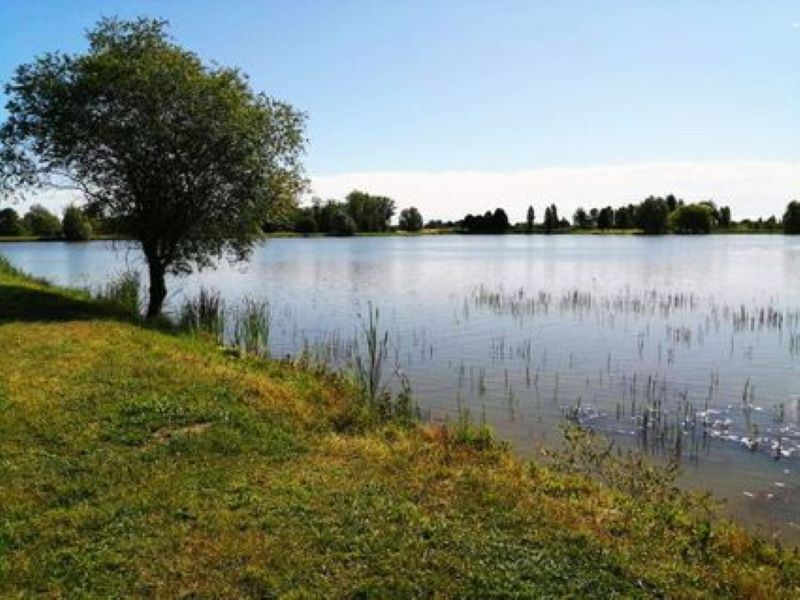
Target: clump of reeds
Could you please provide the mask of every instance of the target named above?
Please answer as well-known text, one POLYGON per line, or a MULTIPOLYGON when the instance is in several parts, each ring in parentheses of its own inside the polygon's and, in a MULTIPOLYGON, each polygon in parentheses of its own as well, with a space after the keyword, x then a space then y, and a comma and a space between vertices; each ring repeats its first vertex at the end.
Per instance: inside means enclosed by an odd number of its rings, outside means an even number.
POLYGON ((269 356, 269 345, 271 322, 270 307, 268 302, 245 297, 232 314, 233 326, 233 345, 242 352, 265 358, 269 356))
POLYGON ((393 371, 388 370, 389 351, 390 347, 388 331, 380 332, 380 311, 369 302, 367 316, 358 315, 362 322, 361 335, 355 347, 355 354, 353 362, 356 380, 366 401, 371 414, 381 420, 394 420, 400 422, 410 422, 419 413, 413 398, 409 381, 396 364, 393 371), (393 397, 390 386, 393 379, 399 379, 400 391, 393 397), (360 352, 363 346, 364 352, 360 352))
POLYGON ((370 404, 375 404, 380 397, 388 392, 388 381, 385 375, 385 369, 389 347, 389 331, 379 332, 379 324, 380 314, 378 308, 369 303, 367 318, 359 315, 362 321, 362 340, 367 350, 364 355, 359 353, 355 358, 355 371, 360 385, 370 404))
POLYGON ((179 322, 182 327, 191 332, 208 334, 220 344, 224 343, 225 325, 225 318, 224 303, 218 290, 201 289, 197 297, 188 299, 180 309, 179 322))

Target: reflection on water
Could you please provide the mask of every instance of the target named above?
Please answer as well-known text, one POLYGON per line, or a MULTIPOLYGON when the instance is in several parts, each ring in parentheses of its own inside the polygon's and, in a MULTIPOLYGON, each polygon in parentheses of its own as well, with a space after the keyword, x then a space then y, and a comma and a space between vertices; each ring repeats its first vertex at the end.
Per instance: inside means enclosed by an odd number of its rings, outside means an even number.
MULTIPOLYGON (((559 438, 558 425, 566 417, 577 419, 621 440, 663 454, 681 454, 687 484, 708 487, 728 499, 732 511, 786 538, 799 539, 800 510, 797 470, 800 451, 800 343, 800 240, 784 236, 630 237, 566 236, 443 237, 274 240, 258 248, 248 266, 221 265, 215 270, 170 283, 172 308, 204 286, 217 289, 231 305, 245 296, 268 299, 271 307, 271 349, 276 356, 306 350, 333 364, 345 365, 353 356, 358 320, 370 301, 381 308, 383 325, 390 331, 391 357, 409 377, 415 394, 430 419, 453 418, 461 407, 486 418, 523 453, 530 453, 559 438)), ((89 244, 1 244, 0 251, 24 269, 64 284, 93 287, 127 266, 142 268, 137 248, 98 242, 89 244)))

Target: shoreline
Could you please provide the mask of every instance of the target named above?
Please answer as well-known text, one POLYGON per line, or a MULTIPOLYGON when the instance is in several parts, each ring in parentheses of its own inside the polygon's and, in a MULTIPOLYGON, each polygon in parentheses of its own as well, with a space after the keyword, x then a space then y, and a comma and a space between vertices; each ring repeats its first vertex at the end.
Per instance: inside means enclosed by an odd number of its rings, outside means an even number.
POLYGON ((0 259, 0 342, 9 376, 0 381, 0 452, 14 469, 0 469, 0 593, 29 588, 55 596, 79 589, 89 595, 172 594, 189 591, 206 596, 299 594, 338 596, 371 593, 408 597, 435 590, 447 596, 475 595, 684 596, 703 594, 792 597, 800 590, 800 558, 717 516, 704 499, 677 489, 667 471, 650 463, 603 455, 604 441, 572 429, 565 453, 546 460, 522 460, 487 430, 465 419, 438 425, 377 416, 348 378, 300 362, 267 360, 221 348, 206 335, 183 332, 170 325, 145 323, 115 303, 28 277, 0 259))
MULTIPOLYGON (((441 230, 414 232, 393 231, 389 232, 358 232, 349 236, 316 233, 312 234, 302 234, 294 232, 275 232, 263 235, 263 239, 332 239, 394 237, 411 238, 445 236, 483 237, 524 236, 565 236, 621 237, 630 236, 652 238, 679 237, 684 238, 700 238, 709 236, 752 235, 760 235, 792 236, 781 231, 751 230, 718 230, 705 234, 686 234, 680 233, 646 234, 638 230, 585 230, 579 229, 554 231, 549 233, 535 231, 531 233, 516 231, 511 231, 500 233, 471 233, 453 230, 441 230)), ((7 243, 59 242, 78 244, 96 241, 136 241, 129 238, 114 235, 94 236, 88 241, 70 241, 58 236, 24 236, 20 237, 0 236, 0 244, 7 243)))

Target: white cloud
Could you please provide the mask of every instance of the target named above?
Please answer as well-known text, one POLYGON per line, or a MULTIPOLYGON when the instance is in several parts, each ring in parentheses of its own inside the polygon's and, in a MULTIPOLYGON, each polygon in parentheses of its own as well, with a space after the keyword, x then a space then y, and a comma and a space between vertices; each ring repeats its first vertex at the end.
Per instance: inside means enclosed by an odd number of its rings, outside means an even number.
MULTIPOLYGON (((689 201, 709 199, 732 206, 734 218, 781 216, 789 199, 800 199, 800 162, 731 161, 727 162, 680 162, 574 168, 546 168, 504 173, 498 172, 456 171, 433 172, 417 171, 360 172, 312 176, 313 193, 324 198, 342 198, 351 190, 358 189, 395 198, 400 208, 416 205, 426 218, 461 219, 467 212, 477 213, 503 206, 512 220, 523 220, 527 205, 533 204, 539 221, 547 204, 556 203, 562 215, 571 217, 576 207, 613 206, 640 201, 648 195, 674 194, 689 201)), ((37 198, 15 207, 23 211, 32 201, 41 202, 58 213, 77 197, 74 192, 55 191, 41 193, 37 198)))
POLYGON ((342 198, 354 188, 395 198, 400 208, 416 205, 426 218, 459 219, 469 212, 476 213, 503 206, 512 220, 523 220, 526 207, 532 203, 540 220, 546 205, 555 202, 561 214, 568 216, 579 206, 617 205, 640 201, 649 195, 665 195, 671 193, 687 200, 711 199, 731 206, 735 218, 781 215, 788 201, 800 197, 800 162, 729 161, 725 162, 679 162, 573 168, 543 168, 508 173, 463 171, 427 172, 422 171, 356 172, 312 177, 313 194, 326 198, 342 198))

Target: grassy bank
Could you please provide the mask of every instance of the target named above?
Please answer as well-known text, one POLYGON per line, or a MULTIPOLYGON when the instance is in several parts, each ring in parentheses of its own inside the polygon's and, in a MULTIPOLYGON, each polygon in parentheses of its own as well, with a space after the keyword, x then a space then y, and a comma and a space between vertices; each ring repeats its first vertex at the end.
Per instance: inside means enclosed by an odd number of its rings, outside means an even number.
POLYGON ((531 597, 572 595, 582 597, 716 596, 795 597, 800 590, 800 563, 792 552, 755 540, 732 525, 709 518, 703 503, 676 491, 666 473, 635 461, 609 459, 592 440, 576 434, 572 452, 549 466, 522 462, 480 430, 461 423, 448 427, 404 425, 372 419, 352 386, 338 376, 313 374, 294 364, 241 357, 196 337, 143 325, 114 305, 93 300, 80 292, 56 288, 18 273, 0 261, 0 595, 212 597, 378 597, 531 597))

